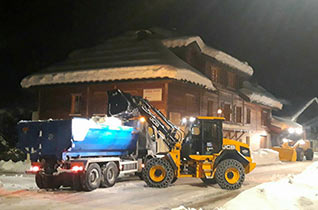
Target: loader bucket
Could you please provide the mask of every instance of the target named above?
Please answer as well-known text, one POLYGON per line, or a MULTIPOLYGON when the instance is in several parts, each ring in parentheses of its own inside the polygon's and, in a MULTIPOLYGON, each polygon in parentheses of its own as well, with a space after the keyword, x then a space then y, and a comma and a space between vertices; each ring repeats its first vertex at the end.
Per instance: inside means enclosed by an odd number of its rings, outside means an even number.
POLYGON ((122 114, 129 110, 130 110, 130 103, 128 98, 126 98, 130 96, 127 96, 119 90, 117 89, 109 91, 108 92, 108 114, 109 116, 118 115, 122 114))
POLYGON ((273 147, 272 149, 278 152, 279 152, 279 159, 282 161, 292 161, 292 162, 296 161, 297 157, 297 154, 295 149, 291 148, 285 148, 277 147, 273 147))

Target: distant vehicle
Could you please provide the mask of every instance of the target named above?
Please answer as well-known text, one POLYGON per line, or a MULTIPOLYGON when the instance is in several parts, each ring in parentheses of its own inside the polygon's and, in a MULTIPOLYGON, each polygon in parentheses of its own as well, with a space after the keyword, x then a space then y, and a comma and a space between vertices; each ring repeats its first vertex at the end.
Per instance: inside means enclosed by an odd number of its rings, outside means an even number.
POLYGON ((304 157, 308 160, 313 160, 314 153, 311 144, 312 143, 308 140, 300 140, 296 141, 288 139, 283 139, 283 143, 281 147, 273 147, 272 149, 279 152, 279 157, 281 161, 303 161, 304 157))

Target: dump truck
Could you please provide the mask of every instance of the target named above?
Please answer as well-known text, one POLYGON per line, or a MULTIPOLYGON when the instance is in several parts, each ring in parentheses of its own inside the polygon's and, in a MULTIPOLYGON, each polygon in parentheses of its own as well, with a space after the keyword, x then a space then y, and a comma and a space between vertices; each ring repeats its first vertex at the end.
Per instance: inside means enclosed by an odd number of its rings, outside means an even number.
POLYGON ((146 125, 142 118, 137 119, 123 120, 113 117, 94 117, 89 119, 81 118, 75 118, 66 120, 20 121, 17 126, 19 140, 18 147, 31 156, 31 168, 26 172, 35 174, 35 182, 40 189, 58 189, 60 186, 71 187, 76 190, 83 190, 90 191, 100 187, 110 187, 114 185, 119 174, 140 174, 142 169, 143 159, 156 153, 154 144, 145 131, 146 125))
POLYGON ((279 159, 282 161, 293 161, 291 162, 298 161, 303 161, 305 156, 306 160, 313 160, 314 153, 312 148, 311 143, 309 140, 305 140, 301 139, 296 141, 294 140, 284 138, 283 141, 282 145, 279 147, 273 147, 272 149, 278 152, 279 152, 279 159))
POLYGON ((20 148, 30 154, 32 162, 30 172, 35 173, 35 180, 38 188, 58 188, 62 186, 70 186, 76 190, 83 190, 90 191, 102 186, 108 187, 113 186, 119 173, 139 173, 148 186, 160 188, 167 187, 173 183, 179 178, 186 177, 194 177, 199 178, 206 184, 218 184, 222 189, 232 190, 240 188, 245 178, 245 174, 250 173, 257 165, 252 161, 250 149, 247 144, 229 139, 223 138, 222 125, 224 118, 205 116, 191 117, 183 119, 184 130, 175 125, 147 100, 139 96, 133 96, 116 89, 108 92, 108 116, 104 119, 100 120, 76 118, 69 120, 23 121, 18 124, 19 142, 20 148), (163 141, 169 150, 168 152, 157 152, 153 145, 158 141, 163 141))
POLYGON ((121 118, 128 118, 142 116, 148 122, 151 132, 155 139, 161 139, 170 151, 158 153, 151 158, 146 160, 142 173, 143 180, 151 187, 162 188, 168 187, 179 178, 186 177, 192 177, 199 178, 206 184, 217 184, 223 189, 232 190, 240 188, 245 178, 245 174, 249 173, 254 169, 256 165, 252 160, 249 145, 223 137, 223 130, 222 126, 224 118, 220 117, 202 116, 183 118, 184 131, 175 125, 162 113, 152 105, 145 99, 139 96, 133 96, 118 90, 108 91, 109 103, 109 114, 121 118))

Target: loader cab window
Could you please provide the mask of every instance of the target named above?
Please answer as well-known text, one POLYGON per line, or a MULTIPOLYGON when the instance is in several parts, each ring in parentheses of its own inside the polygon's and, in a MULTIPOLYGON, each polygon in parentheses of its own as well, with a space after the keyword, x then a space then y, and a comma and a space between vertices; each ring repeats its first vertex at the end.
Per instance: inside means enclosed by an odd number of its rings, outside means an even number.
POLYGON ((216 153, 217 153, 221 150, 223 142, 222 141, 223 138, 222 133, 222 122, 217 120, 212 120, 210 121, 203 121, 202 124, 202 154, 205 155, 210 155, 216 153))

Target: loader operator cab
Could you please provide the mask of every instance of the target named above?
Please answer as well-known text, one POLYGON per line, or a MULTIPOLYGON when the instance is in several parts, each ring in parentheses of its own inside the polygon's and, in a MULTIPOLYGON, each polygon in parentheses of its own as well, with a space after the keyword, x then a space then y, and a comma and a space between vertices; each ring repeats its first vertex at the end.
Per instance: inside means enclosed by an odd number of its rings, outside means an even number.
POLYGON ((186 118, 182 120, 186 125, 186 134, 185 139, 183 142, 182 149, 181 153, 183 158, 189 159, 189 155, 210 155, 221 152, 223 141, 222 128, 222 124, 223 118, 209 117, 198 117, 196 118, 191 118, 191 120, 186 118))

